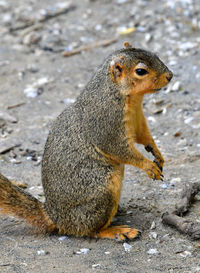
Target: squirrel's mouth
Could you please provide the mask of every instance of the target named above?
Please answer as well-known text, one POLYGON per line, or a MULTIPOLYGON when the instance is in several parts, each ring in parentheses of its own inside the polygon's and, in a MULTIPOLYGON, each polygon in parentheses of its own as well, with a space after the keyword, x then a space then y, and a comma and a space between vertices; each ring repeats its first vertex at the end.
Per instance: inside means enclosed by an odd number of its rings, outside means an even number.
POLYGON ((157 92, 161 90, 161 88, 157 88, 159 89, 154 89, 155 92, 157 92))

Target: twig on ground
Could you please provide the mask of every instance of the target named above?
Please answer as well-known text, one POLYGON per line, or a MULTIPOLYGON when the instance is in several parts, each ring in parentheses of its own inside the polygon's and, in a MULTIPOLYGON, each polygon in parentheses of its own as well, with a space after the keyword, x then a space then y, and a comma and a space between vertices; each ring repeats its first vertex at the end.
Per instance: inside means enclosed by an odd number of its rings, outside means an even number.
POLYGON ((103 41, 94 42, 94 43, 82 46, 81 46, 70 51, 64 51, 62 52, 62 56, 67 57, 77 54, 81 53, 82 51, 86 51, 91 49, 103 46, 107 46, 111 44, 116 42, 117 40, 117 38, 113 38, 115 39, 101 40, 103 41))
POLYGON ((16 104, 7 106, 8 111, 10 109, 12 109, 18 107, 19 107, 25 104, 25 102, 23 102, 16 104))
POLYGON ((188 235, 193 239, 200 239, 200 223, 196 223, 189 220, 183 219, 181 216, 186 213, 189 209, 191 205, 194 200, 195 196, 200 190, 200 183, 194 183, 184 189, 180 202, 176 206, 173 212, 167 212, 162 215, 162 222, 165 224, 171 225, 181 232, 188 235))
POLYGON ((8 142, 4 142, 0 144, 0 154, 4 154, 8 152, 16 147, 18 147, 21 145, 19 144, 9 144, 8 142))
POLYGON ((27 26, 20 34, 21 37, 23 37, 33 31, 38 30, 42 28, 43 28, 44 24, 40 23, 36 23, 30 26, 27 26))

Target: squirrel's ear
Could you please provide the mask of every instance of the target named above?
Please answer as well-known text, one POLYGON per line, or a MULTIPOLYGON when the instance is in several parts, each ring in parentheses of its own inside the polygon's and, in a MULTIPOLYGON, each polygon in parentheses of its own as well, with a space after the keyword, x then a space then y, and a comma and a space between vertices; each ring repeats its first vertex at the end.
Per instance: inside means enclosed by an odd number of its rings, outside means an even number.
POLYGON ((125 49, 134 48, 129 42, 124 42, 124 47, 125 49))
POLYGON ((116 79, 122 76, 122 74, 124 70, 124 63, 125 61, 123 56, 119 57, 117 57, 111 61, 110 69, 112 76, 116 79))

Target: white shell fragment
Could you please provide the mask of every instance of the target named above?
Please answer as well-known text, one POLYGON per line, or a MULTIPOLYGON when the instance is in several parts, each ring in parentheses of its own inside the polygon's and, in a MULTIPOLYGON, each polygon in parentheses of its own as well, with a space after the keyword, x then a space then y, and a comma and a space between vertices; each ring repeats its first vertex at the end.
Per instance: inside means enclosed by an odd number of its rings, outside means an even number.
POLYGON ((159 253, 157 249, 151 248, 153 249, 149 249, 147 252, 147 254, 152 255, 158 255, 159 253))
POLYGON ((63 100, 64 104, 70 104, 75 102, 75 99, 73 98, 67 98, 63 100))
POLYGON ((24 94, 29 98, 34 98, 39 95, 39 88, 35 88, 32 86, 28 87, 24 89, 24 94))
POLYGON ((93 263, 92 268, 100 268, 100 264, 94 264, 93 263))
POLYGON ((155 221, 153 221, 150 228, 152 230, 156 228, 156 224, 155 221))
POLYGON ((175 178, 172 178, 170 182, 170 184, 173 184, 181 182, 181 178, 179 177, 175 178))
POLYGON ((80 249, 80 252, 84 254, 85 254, 89 253, 90 249, 85 248, 81 248, 83 249, 80 249))
POLYGON ((157 239, 157 235, 158 236, 156 232, 152 232, 149 234, 149 238, 152 239, 157 239))
POLYGON ((171 90, 174 91, 179 91, 181 88, 181 82, 180 81, 176 81, 172 86, 171 90))
POLYGON ((42 87, 48 83, 53 81, 52 80, 52 79, 47 78, 49 77, 43 77, 41 78, 40 78, 32 84, 27 86, 24 90, 24 94, 28 97, 30 98, 34 98, 42 93, 42 87))
POLYGON ((39 256, 45 256, 47 253, 43 250, 38 250, 37 253, 39 256))
POLYGON ((132 247, 132 246, 127 243, 124 243, 123 245, 126 252, 130 252, 130 251, 132 247))
POLYGON ((69 237, 65 236, 62 236, 58 238, 59 241, 63 241, 67 239, 69 237))
POLYGON ((194 119, 194 117, 189 117, 185 119, 184 122, 186 124, 187 124, 191 123, 194 119))
POLYGON ((164 182, 161 186, 161 188, 166 189, 170 188, 169 187, 167 183, 168 182, 164 182))
POLYGON ((180 253, 180 256, 184 258, 192 255, 192 253, 188 251, 183 251, 185 252, 180 253))
POLYGON ((85 248, 81 248, 80 250, 75 253, 79 255, 82 254, 88 254, 90 250, 91 249, 85 248))
POLYGON ((179 49, 186 51, 194 48, 198 46, 198 44, 194 42, 186 41, 188 42, 181 43, 178 45, 179 49))
POLYGON ((149 119, 147 120, 153 123, 156 123, 156 119, 154 117, 150 116, 146 119, 149 119))

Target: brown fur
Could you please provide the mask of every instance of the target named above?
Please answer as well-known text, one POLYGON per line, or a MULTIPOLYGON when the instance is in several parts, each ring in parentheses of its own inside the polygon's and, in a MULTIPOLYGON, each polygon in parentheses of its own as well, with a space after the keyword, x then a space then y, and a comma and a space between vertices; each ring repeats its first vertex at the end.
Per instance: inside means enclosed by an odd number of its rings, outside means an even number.
POLYGON ((35 227, 42 232, 48 232, 55 231, 56 227, 45 212, 41 202, 21 189, 11 183, 7 178, 0 174, 0 212, 6 214, 19 217, 26 220, 30 224, 35 227))
POLYGON ((115 164, 115 171, 108 179, 108 189, 112 194, 112 196, 115 201, 116 202, 111 211, 110 216, 107 222, 102 229, 103 229, 107 228, 110 224, 117 211, 120 198, 121 190, 122 186, 122 182, 124 175, 124 166, 120 164, 115 164))
POLYGON ((153 179, 162 179, 162 169, 164 160, 152 137, 143 113, 142 102, 144 94, 151 93, 164 86, 171 80, 172 74, 160 59, 153 53, 140 49, 133 48, 126 42, 125 49, 119 50, 110 55, 96 72, 83 91, 78 97, 75 103, 65 109, 56 120, 49 134, 45 147, 42 165, 42 181, 46 199, 44 204, 14 185, 0 174, 0 212, 23 218, 40 230, 48 232, 56 231, 60 234, 65 234, 77 236, 89 236, 101 238, 117 238, 123 240, 127 237, 132 240, 139 233, 136 229, 125 226, 109 227, 118 207, 124 171, 124 164, 129 164, 142 169, 153 179), (147 150, 153 154, 155 160, 151 161, 143 156, 136 148, 134 143, 143 144, 147 150))

